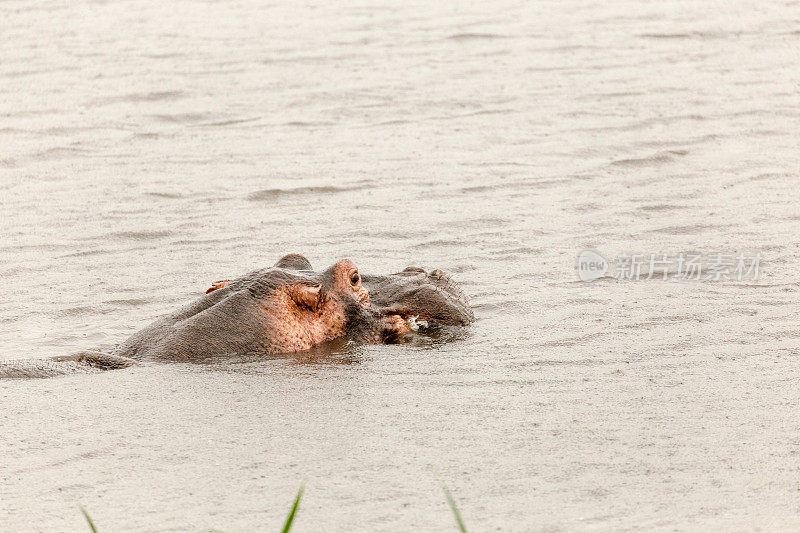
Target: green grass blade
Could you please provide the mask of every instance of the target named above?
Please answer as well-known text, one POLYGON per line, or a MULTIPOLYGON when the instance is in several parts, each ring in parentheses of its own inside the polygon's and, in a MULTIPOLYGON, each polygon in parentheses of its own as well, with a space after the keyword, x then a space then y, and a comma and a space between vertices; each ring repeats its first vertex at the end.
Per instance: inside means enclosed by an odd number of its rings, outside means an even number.
POLYGON ((291 528, 296 513, 303 493, 304 488, 301 484, 292 508, 287 518, 281 533, 288 533, 291 528))
POLYGON ((442 486, 445 495, 449 505, 453 513, 458 526, 461 533, 467 533, 467 530, 453 498, 451 494, 448 489, 444 486, 442 486))
POLYGON ((85 509, 81 506, 80 505, 80 509, 84 516, 92 532, 93 533, 98 533, 98 531, 93 522, 91 518, 85 509))

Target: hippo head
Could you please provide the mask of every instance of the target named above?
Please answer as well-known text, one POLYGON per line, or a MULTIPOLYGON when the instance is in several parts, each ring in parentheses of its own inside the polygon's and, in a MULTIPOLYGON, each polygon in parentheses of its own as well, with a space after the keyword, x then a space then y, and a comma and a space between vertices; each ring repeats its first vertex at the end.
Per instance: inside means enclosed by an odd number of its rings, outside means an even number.
MULTIPOLYGON (((465 294, 448 274, 437 268, 429 272, 420 267, 408 267, 402 271, 391 275, 360 275, 355 265, 350 260, 342 260, 317 276, 322 297, 330 301, 323 312, 323 316, 342 317, 336 309, 345 309, 344 321, 348 331, 364 338, 371 335, 385 342, 401 342, 405 335, 421 327, 454 326, 463 326, 474 322, 474 315, 465 294), (347 304, 353 300, 359 304, 356 312, 347 304), (367 308, 370 312, 364 313, 367 308)), ((289 254, 280 259, 275 266, 308 274, 313 272, 310 262, 301 254, 289 254)), ((317 295, 315 290, 307 297, 315 303, 317 295)))
MULTIPOLYGON (((320 288, 304 288, 297 293, 297 300, 314 302, 317 306, 324 298, 333 299, 341 304, 353 299, 364 308, 372 307, 375 311, 384 315, 396 315, 404 319, 413 320, 433 326, 438 325, 461 326, 474 322, 474 315, 465 294, 448 274, 437 268, 429 272, 419 267, 407 267, 403 271, 389 275, 360 275, 355 265, 350 260, 342 260, 316 277, 320 288)), ((304 255, 293 253, 282 256, 273 267, 307 276, 315 276, 311 262, 304 255)), ((228 281, 214 283, 209 292, 226 285, 228 281)))

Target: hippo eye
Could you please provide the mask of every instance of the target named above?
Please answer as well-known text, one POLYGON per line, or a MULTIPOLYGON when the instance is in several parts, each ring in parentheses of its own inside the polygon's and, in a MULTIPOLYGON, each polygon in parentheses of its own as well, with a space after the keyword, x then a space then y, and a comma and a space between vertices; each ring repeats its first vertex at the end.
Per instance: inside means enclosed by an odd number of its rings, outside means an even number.
POLYGON ((353 286, 357 285, 360 280, 359 272, 355 271, 350 275, 350 282, 353 286))

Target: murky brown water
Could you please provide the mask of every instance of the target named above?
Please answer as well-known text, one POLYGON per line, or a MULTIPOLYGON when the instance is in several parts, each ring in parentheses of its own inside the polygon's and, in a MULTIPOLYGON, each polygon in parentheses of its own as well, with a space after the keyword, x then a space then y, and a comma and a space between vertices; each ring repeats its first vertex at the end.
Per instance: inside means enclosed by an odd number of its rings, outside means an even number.
POLYGON ((197 296, 211 281, 272 263, 285 252, 304 252, 320 267, 349 256, 368 272, 390 272, 412 264, 450 269, 473 298, 479 322, 454 340, 426 345, 350 347, 329 356, 277 358, 244 365, 152 365, 105 373, 0 383, 0 528, 4 531, 85 531, 78 505, 85 505, 102 531, 253 531, 279 527, 302 480, 307 489, 296 524, 296 531, 455 530, 439 486, 451 488, 472 531, 791 529, 800 527, 800 318, 798 175, 800 171, 800 10, 795 2, 625 2, 602 2, 356 5, 349 1, 297 7, 242 2, 86 2, 75 8, 61 2, 0 3, 0 360, 40 358, 91 348, 111 348, 155 317, 197 296), (761 250, 764 259, 758 284, 667 280, 576 282, 574 257, 586 246, 608 253, 761 250))

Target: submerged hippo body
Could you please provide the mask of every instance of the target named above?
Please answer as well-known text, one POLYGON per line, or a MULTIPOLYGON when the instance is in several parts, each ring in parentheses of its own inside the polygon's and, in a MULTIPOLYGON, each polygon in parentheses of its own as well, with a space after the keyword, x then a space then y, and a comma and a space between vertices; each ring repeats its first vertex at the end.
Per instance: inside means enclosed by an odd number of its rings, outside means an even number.
POLYGON ((110 354, 87 352, 44 360, 0 364, 0 377, 45 377, 103 369, 125 368, 139 361, 167 361, 200 362, 224 355, 267 354, 290 353, 304 351, 327 341, 346 336, 366 343, 403 342, 420 326, 427 327, 467 325, 475 320, 464 293, 440 269, 427 273, 422 268, 411 267, 392 275, 361 275, 352 261, 342 260, 323 272, 315 272, 307 259, 298 253, 282 257, 273 267, 255 271, 234 280, 216 281, 204 296, 173 313, 159 319, 133 335, 110 354))
POLYGON ((386 276, 360 274, 352 262, 343 259, 325 272, 315 273, 308 259, 298 254, 289 254, 280 259, 273 267, 255 271, 235 280, 215 282, 204 297, 175 313, 161 319, 134 335, 114 352, 115 356, 136 359, 157 359, 177 361, 198 361, 221 354, 286 353, 303 351, 329 340, 348 335, 365 342, 399 342, 417 326, 466 325, 475 320, 464 294, 443 271, 435 270, 429 274, 419 267, 409 267, 399 273, 386 276))

